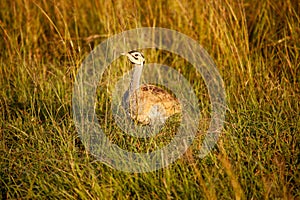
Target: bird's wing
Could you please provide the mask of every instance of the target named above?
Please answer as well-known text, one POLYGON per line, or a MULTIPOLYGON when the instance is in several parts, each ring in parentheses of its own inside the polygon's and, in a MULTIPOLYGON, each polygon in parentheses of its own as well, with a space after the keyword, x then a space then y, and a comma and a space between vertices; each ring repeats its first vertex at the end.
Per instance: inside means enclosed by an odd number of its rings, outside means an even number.
POLYGON ((143 113, 149 113, 149 112, 154 105, 160 106, 163 108, 166 115, 168 117, 177 113, 181 113, 181 107, 179 101, 169 93, 165 90, 157 86, 153 85, 142 85, 139 90, 138 98, 138 102, 143 108, 143 113))

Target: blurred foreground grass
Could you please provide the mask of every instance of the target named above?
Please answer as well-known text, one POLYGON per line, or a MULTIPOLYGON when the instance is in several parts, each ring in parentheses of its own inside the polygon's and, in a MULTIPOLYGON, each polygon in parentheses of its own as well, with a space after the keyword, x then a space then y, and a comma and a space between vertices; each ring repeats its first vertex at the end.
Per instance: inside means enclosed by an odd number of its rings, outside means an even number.
MULTIPOLYGON (((300 5, 298 1, 246 1, 152 1, 148 0, 142 1, 46 1, 17 0, 1 2, 0 7, 0 105, 0 177, 2 198, 43 198, 48 197, 74 199, 130 198, 145 199, 204 199, 270 199, 278 198, 287 199, 300 198, 300 118, 300 24, 300 5), (85 56, 99 43, 110 36, 132 28, 151 26, 164 27, 179 31, 198 41, 214 59, 225 83, 228 108, 224 130, 217 147, 211 154, 203 159, 197 158, 197 149, 201 147, 200 136, 184 156, 167 168, 152 173, 136 174, 124 173, 113 169, 97 161, 86 151, 78 138, 72 119, 72 87, 77 70, 85 56)), ((200 102, 206 102, 208 98, 200 75, 181 65, 174 66, 192 83, 200 102)), ((99 115, 105 117, 109 92, 99 98, 99 115)), ((131 141, 117 135, 112 139, 134 149, 138 147, 131 141)), ((110 77, 99 85, 99 90, 107 91, 110 86, 110 77)), ((129 66, 125 67, 111 72, 119 75, 129 70, 129 66)), ((204 118, 210 119, 206 109, 203 114, 204 118)), ((208 106, 204 103, 199 107, 208 106)), ((112 127, 108 132, 113 133, 112 127)))

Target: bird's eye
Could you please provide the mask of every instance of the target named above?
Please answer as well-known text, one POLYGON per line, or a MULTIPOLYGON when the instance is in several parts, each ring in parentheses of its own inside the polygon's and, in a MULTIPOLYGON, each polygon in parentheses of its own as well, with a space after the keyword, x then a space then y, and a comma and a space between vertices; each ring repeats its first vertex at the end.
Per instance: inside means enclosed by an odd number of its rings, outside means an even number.
POLYGON ((138 54, 134 54, 135 58, 136 57, 140 56, 138 54))

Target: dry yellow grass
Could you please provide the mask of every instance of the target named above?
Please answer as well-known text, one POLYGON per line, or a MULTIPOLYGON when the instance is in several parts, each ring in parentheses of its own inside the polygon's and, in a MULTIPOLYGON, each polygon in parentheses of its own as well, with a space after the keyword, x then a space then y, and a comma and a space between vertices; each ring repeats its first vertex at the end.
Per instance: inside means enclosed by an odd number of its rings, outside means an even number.
MULTIPOLYGON (((49 197, 61 199, 101 199, 105 198, 124 199, 197 199, 202 198, 211 199, 270 199, 299 199, 300 176, 299 161, 300 109, 299 105, 300 93, 300 15, 300 6, 298 1, 252 1, 248 0, 202 1, 82 1, 46 1, 14 0, 1 2, 0 7, 0 124, 0 186, 3 199, 43 199, 49 197), (198 148, 201 144, 202 136, 198 137, 190 148, 186 155, 167 168, 155 172, 142 174, 126 173, 115 170, 97 161, 87 152, 77 136, 72 117, 71 101, 74 78, 85 56, 102 41, 115 34, 132 28, 153 26, 173 29, 183 33, 198 41, 214 59, 225 83, 228 108, 224 130, 220 139, 221 143, 204 159, 197 158, 198 148)), ((111 122, 110 109, 110 91, 111 83, 128 70, 128 66, 124 64, 124 68, 109 68, 103 80, 99 85, 99 103, 97 109, 100 121, 104 123, 105 132, 118 144, 128 150, 137 151, 144 148, 147 142, 123 135, 111 122)), ((181 67, 186 63, 175 56, 166 57, 161 51, 150 55, 150 59, 166 62, 178 70, 192 83, 202 111, 201 116, 209 121, 209 100, 202 77, 192 69, 181 67)), ((149 144, 155 147, 164 137, 149 144)), ((206 130, 207 124, 204 123, 201 132, 206 130)))

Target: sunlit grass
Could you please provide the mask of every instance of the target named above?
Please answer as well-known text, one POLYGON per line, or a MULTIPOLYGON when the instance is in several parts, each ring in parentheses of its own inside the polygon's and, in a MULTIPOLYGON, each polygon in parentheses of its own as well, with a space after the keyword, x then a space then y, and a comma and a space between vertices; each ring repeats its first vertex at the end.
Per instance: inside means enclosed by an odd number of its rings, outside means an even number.
MULTIPOLYGON (((49 197, 73 199, 133 198, 142 199, 233 199, 265 199, 272 198, 295 199, 300 198, 299 136, 300 130, 300 56, 300 4, 296 1, 189 1, 100 1, 25 1, 18 0, 1 2, 0 7, 0 89, 0 169, 1 191, 3 199, 44 198, 49 197), (204 126, 199 128, 199 135, 184 156, 168 167, 154 172, 138 174, 118 171, 98 161, 86 151, 77 135, 72 116, 72 87, 78 69, 85 56, 102 41, 117 33, 137 27, 153 27, 153 26, 169 28, 179 31, 198 41, 214 59, 225 83, 228 108, 224 130, 215 149, 204 160, 198 157, 199 149, 210 119, 209 99, 206 88, 200 74, 189 68, 184 60, 178 57, 154 50, 144 50, 150 61, 159 61, 175 68, 190 82, 198 99, 204 126)), ((115 143, 134 151, 142 151, 149 146, 131 137, 123 137, 114 125, 111 117, 109 105, 114 82, 131 68, 123 58, 110 67, 98 87, 98 116, 109 135, 115 143)), ((149 148, 154 148, 156 144, 152 143, 149 148)))

